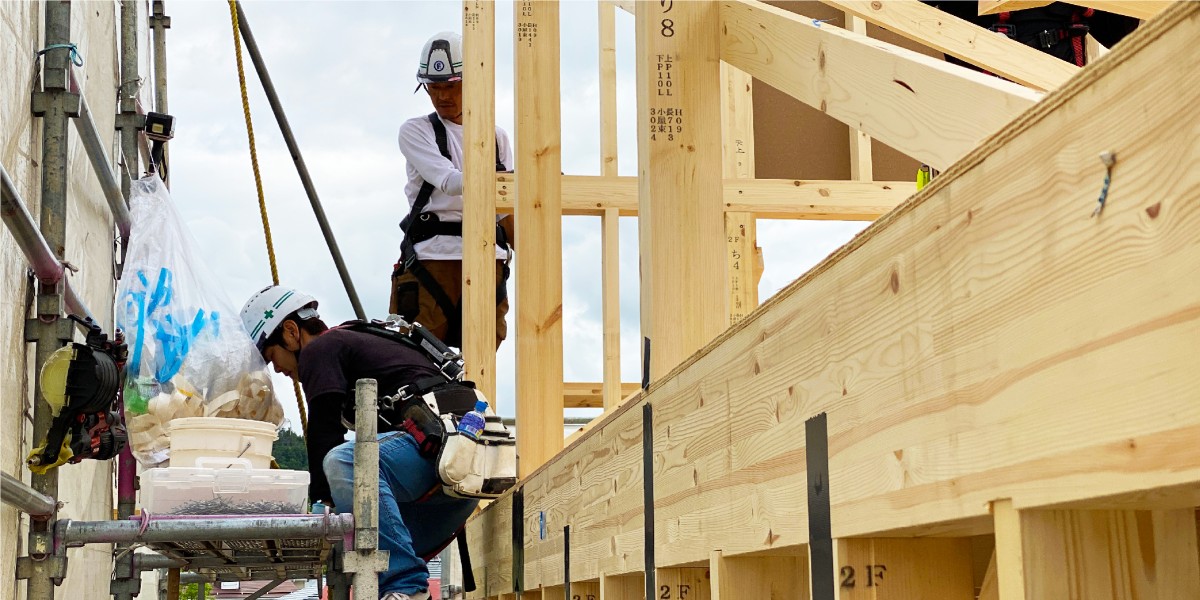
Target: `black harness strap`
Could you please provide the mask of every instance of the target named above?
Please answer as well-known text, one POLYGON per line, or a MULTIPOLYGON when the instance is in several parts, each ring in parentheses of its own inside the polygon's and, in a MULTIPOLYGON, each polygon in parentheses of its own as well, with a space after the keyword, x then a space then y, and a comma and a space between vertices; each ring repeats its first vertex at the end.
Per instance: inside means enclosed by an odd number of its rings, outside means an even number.
MULTIPOLYGON (((461 345, 461 306, 453 302, 445 291, 422 264, 418 258, 415 245, 438 235, 462 236, 462 222, 441 222, 435 213, 425 211, 436 186, 424 180, 409 213, 400 223, 404 236, 401 245, 401 261, 395 275, 408 270, 432 297, 447 319, 446 344, 461 345)), ((435 111, 427 116, 434 132, 440 154, 448 160, 452 160, 448 149, 447 130, 435 111)), ((506 262, 503 268, 501 280, 497 283, 496 300, 497 306, 507 298, 506 282, 511 271, 506 262)), ((509 248, 507 234, 498 223, 496 229, 496 242, 503 247, 509 248)), ((496 172, 502 172, 506 170, 501 158, 497 140, 495 152, 496 172)))

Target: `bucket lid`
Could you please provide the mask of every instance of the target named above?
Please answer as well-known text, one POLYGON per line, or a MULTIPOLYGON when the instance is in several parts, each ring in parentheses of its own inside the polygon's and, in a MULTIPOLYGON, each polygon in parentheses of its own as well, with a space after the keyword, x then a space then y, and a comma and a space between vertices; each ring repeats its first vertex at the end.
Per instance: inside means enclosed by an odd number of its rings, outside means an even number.
POLYGON ((169 431, 174 431, 187 429, 194 430, 242 431, 247 433, 270 434, 273 438, 277 438, 277 429, 275 425, 265 422, 252 420, 220 417, 186 417, 172 419, 169 423, 169 431))

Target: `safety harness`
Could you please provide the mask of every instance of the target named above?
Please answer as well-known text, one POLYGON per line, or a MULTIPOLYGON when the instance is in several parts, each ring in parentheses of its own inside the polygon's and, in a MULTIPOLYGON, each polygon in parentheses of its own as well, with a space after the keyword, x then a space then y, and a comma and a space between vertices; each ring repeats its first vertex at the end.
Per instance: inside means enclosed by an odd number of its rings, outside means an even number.
POLYGON ((1084 47, 1084 38, 1091 29, 1084 20, 1093 17, 1095 10, 1090 8, 1084 9, 1080 8, 1072 10, 1069 23, 1066 27, 1050 28, 1033 27, 1031 31, 1025 31, 1023 26, 1019 28, 1017 24, 1012 22, 1012 12, 999 12, 998 21, 990 29, 1022 43, 1042 50, 1047 51, 1066 39, 1071 41, 1072 59, 1077 66, 1082 67, 1086 65, 1086 55, 1084 47))
MULTIPOLYGON (((432 297, 447 319, 446 343, 459 347, 461 341, 461 305, 454 302, 418 258, 415 245, 439 235, 462 237, 462 222, 442 222, 435 213, 425 211, 435 188, 430 182, 424 180, 409 213, 400 223, 404 236, 401 245, 401 259, 395 266, 393 278, 410 271, 420 284, 432 297)), ((434 131, 439 153, 448 160, 452 160, 447 143, 447 130, 435 111, 426 116, 434 131)), ((497 282, 496 300, 497 306, 507 298, 506 282, 510 274, 509 263, 505 260, 501 280, 497 282)), ((510 248, 505 230, 497 223, 495 237, 496 243, 507 250, 510 248)), ((507 170, 501 159, 499 145, 497 141, 495 157, 497 173, 507 170)), ((403 315, 411 320, 417 315, 403 315)))

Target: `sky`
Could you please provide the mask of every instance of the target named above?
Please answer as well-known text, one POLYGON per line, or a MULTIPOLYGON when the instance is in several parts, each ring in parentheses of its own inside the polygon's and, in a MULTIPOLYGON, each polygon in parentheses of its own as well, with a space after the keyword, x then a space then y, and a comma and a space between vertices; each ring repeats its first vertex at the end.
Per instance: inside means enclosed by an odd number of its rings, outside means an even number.
MULTIPOLYGON (((392 266, 398 255, 400 219, 407 213, 405 162, 396 143, 400 123, 433 110, 424 92, 413 93, 418 56, 425 39, 441 30, 461 31, 461 2, 248 1, 242 5, 368 318, 386 316, 392 266)), ((271 280, 240 95, 228 4, 210 0, 166 3, 172 22, 167 35, 168 110, 178 120, 170 149, 172 195, 198 246, 197 254, 218 277, 232 304, 238 307, 271 280)), ((322 318, 332 325, 355 317, 247 52, 242 49, 255 141, 281 284, 308 292, 319 299, 322 318)), ((596 2, 580 0, 561 4, 562 165, 566 175, 599 175, 599 98, 596 2)), ((566 381, 602 380, 602 336, 600 276, 601 234, 599 217, 563 218, 563 281, 564 373, 566 381)), ((758 221, 758 232, 766 266, 759 288, 761 303, 862 230, 864 222, 758 221)), ((620 248, 621 347, 622 379, 640 382, 637 218, 622 218, 620 248)), ((636 115, 633 17, 617 10, 617 30, 619 174, 636 175, 636 115)), ((512 43, 513 2, 499 2, 496 7, 496 122, 513 136, 514 113, 512 43)), ((498 351, 496 407, 502 415, 514 416, 514 316, 517 297, 509 314, 510 339, 498 351)), ((275 374, 275 387, 293 429, 300 428, 291 382, 275 374)), ((600 411, 579 409, 566 412, 579 417, 600 411)))

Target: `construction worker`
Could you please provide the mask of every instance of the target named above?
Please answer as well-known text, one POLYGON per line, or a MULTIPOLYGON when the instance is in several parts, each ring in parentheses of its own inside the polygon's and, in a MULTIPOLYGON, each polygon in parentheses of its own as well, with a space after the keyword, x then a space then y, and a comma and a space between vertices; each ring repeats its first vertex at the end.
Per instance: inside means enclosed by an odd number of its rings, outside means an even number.
MULTIPOLYGON (((300 382, 307 397, 308 413, 307 448, 311 478, 309 494, 312 501, 324 503, 345 513, 353 509, 354 443, 344 441, 348 424, 353 427, 356 381, 361 378, 376 378, 380 394, 393 395, 398 389, 441 374, 421 350, 368 333, 340 328, 329 329, 318 316, 316 298, 282 286, 268 286, 247 300, 240 314, 245 328, 267 362, 278 372, 300 382)), ((392 424, 401 421, 381 408, 379 430, 379 548, 389 551, 389 567, 379 578, 380 600, 424 600, 429 598, 427 560, 449 543, 475 508, 478 500, 455 498, 443 495, 433 459, 422 456, 411 434, 393 430, 392 424)))
MULTIPOLYGON (((1139 23, 1139 19, 1060 2, 1056 2, 1046 6, 987 15, 978 15, 979 3, 941 0, 922 0, 927 4, 1049 54, 1082 67, 1087 63, 1084 37, 1089 34, 1104 46, 1110 47, 1135 30, 1139 23)), ((975 69, 975 67, 947 55, 948 61, 975 69)))
MULTIPOLYGON (((463 198, 462 83, 462 37, 452 32, 442 32, 431 37, 422 48, 417 72, 418 88, 425 88, 436 112, 406 121, 399 129, 399 146, 406 159, 408 180, 404 190, 411 210, 401 223, 403 235, 400 260, 393 270, 390 311, 410 321, 418 321, 448 345, 461 347, 462 227, 463 198)), ((496 239, 496 346, 506 337, 507 290, 512 234, 510 218, 497 224, 496 239)), ((513 161, 509 138, 504 130, 497 126, 495 164, 496 171, 510 171, 513 161)))

